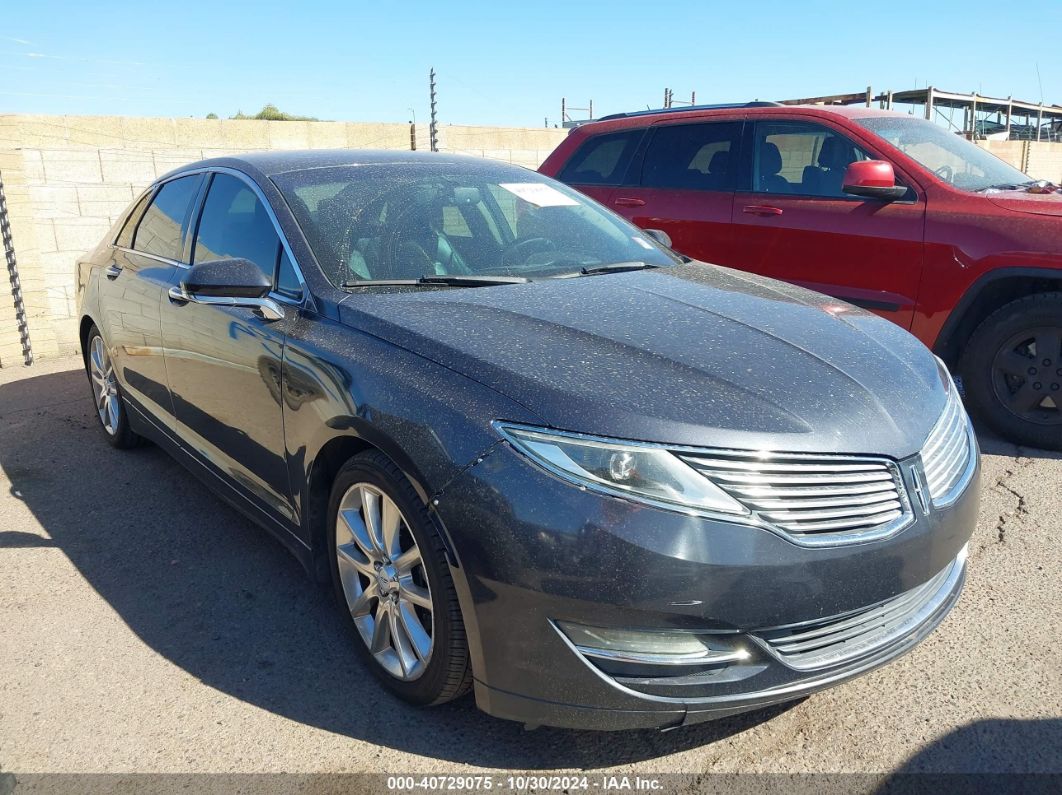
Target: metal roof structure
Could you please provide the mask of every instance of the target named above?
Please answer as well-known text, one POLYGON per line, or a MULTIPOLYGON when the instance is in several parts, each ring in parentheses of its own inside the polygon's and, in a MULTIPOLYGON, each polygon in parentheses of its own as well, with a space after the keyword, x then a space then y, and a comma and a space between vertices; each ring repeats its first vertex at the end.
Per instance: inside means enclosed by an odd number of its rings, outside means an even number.
POLYGON ((975 92, 967 94, 947 91, 930 86, 925 88, 899 91, 888 91, 875 94, 870 86, 862 92, 783 100, 783 105, 858 105, 893 110, 896 104, 924 107, 925 119, 942 120, 969 137, 979 138, 994 134, 1006 133, 1007 137, 1029 140, 1062 140, 1062 106, 1018 100, 1012 97, 1000 98, 981 96, 975 92), (963 114, 961 127, 941 109, 961 110, 963 114), (1014 119, 1025 119, 1025 124, 1017 124, 1014 119), (995 115, 997 120, 993 123, 988 117, 995 115))

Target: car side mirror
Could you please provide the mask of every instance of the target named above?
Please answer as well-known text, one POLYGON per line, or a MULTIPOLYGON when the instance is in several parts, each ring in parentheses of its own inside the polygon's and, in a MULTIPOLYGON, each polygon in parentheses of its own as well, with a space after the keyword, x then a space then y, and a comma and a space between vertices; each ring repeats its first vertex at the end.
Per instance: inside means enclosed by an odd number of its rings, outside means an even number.
POLYGON ((646 229, 642 232, 667 248, 672 248, 672 241, 669 235, 662 230, 656 229, 646 229))
POLYGON ((194 296, 208 296, 242 298, 261 298, 267 295, 272 287, 270 279, 250 260, 239 258, 228 258, 199 263, 191 267, 184 275, 181 284, 187 294, 194 296))
POLYGON ((268 296, 272 288, 271 280, 251 261, 240 258, 229 258, 204 262, 194 265, 184 274, 179 286, 170 287, 169 299, 180 306, 188 303, 230 307, 245 307, 254 309, 259 317, 267 321, 281 320, 285 317, 282 305, 268 296))
POLYGON ((889 162, 877 160, 854 161, 847 167, 843 180, 843 192, 852 195, 869 198, 875 198, 887 201, 893 201, 901 198, 908 192, 906 187, 896 185, 894 169, 889 162))

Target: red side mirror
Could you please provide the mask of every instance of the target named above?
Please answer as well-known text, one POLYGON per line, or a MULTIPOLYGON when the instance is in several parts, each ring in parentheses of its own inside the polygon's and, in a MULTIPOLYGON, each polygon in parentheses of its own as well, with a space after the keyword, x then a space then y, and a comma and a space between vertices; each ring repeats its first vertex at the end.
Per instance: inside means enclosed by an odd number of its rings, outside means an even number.
POLYGON ((903 197, 907 191, 906 187, 896 185, 894 169, 891 164, 885 161, 867 160, 851 162, 848 166, 844 177, 842 190, 851 195, 888 200, 895 200, 903 197))

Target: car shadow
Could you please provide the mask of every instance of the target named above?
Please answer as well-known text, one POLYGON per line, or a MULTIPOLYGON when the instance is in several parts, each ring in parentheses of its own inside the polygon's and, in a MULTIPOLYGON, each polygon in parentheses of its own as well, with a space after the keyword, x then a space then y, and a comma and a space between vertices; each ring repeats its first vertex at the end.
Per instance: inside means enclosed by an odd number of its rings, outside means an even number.
POLYGON ((172 459, 153 445, 125 452, 112 449, 100 436, 83 372, 67 370, 0 385, 0 466, 11 483, 10 496, 24 502, 51 540, 19 530, 0 533, 0 547, 56 545, 137 636, 158 653, 210 687, 287 718, 336 733, 420 755, 486 767, 514 769, 593 769, 652 758, 716 742, 768 720, 793 706, 784 705, 671 732, 627 732, 614 734, 608 743, 590 740, 590 733, 545 728, 527 733, 520 725, 492 718, 476 710, 472 697, 431 709, 415 709, 395 699, 363 668, 355 653, 355 640, 324 589, 314 586, 295 559, 265 532, 217 498, 172 459))
POLYGON ((928 743, 884 779, 876 791, 880 795, 914 792, 1023 793, 1057 792, 1062 770, 1062 718, 1043 719, 988 719, 973 721, 928 743))
POLYGON ((1000 437, 982 423, 975 421, 975 430, 982 453, 992 455, 1051 460, 1062 460, 1062 451, 1055 451, 1015 444, 1000 437))

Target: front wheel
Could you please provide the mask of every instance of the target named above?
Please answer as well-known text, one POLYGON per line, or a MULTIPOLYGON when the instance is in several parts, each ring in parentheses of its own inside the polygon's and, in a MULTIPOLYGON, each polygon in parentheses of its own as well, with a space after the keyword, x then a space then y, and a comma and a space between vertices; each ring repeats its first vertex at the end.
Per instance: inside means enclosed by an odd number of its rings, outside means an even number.
POLYGON ((143 439, 130 428, 127 412, 117 379, 113 364, 104 341, 97 328, 93 326, 88 333, 85 361, 99 424, 106 440, 113 446, 120 449, 126 449, 138 446, 143 439))
POLYGON ((398 468, 385 455, 372 450, 352 458, 338 473, 332 489, 329 507, 329 545, 333 585, 337 601, 350 620, 358 638, 357 644, 368 666, 386 686, 408 702, 420 705, 438 704, 456 698, 468 690, 471 683, 469 656, 461 613, 442 542, 422 502, 398 468))
POLYGON ((1062 449, 1062 293, 1046 293, 1018 299, 1000 308, 981 323, 968 342, 958 366, 965 386, 967 404, 973 414, 984 421, 1003 437, 1023 445, 1056 450, 1062 449))

